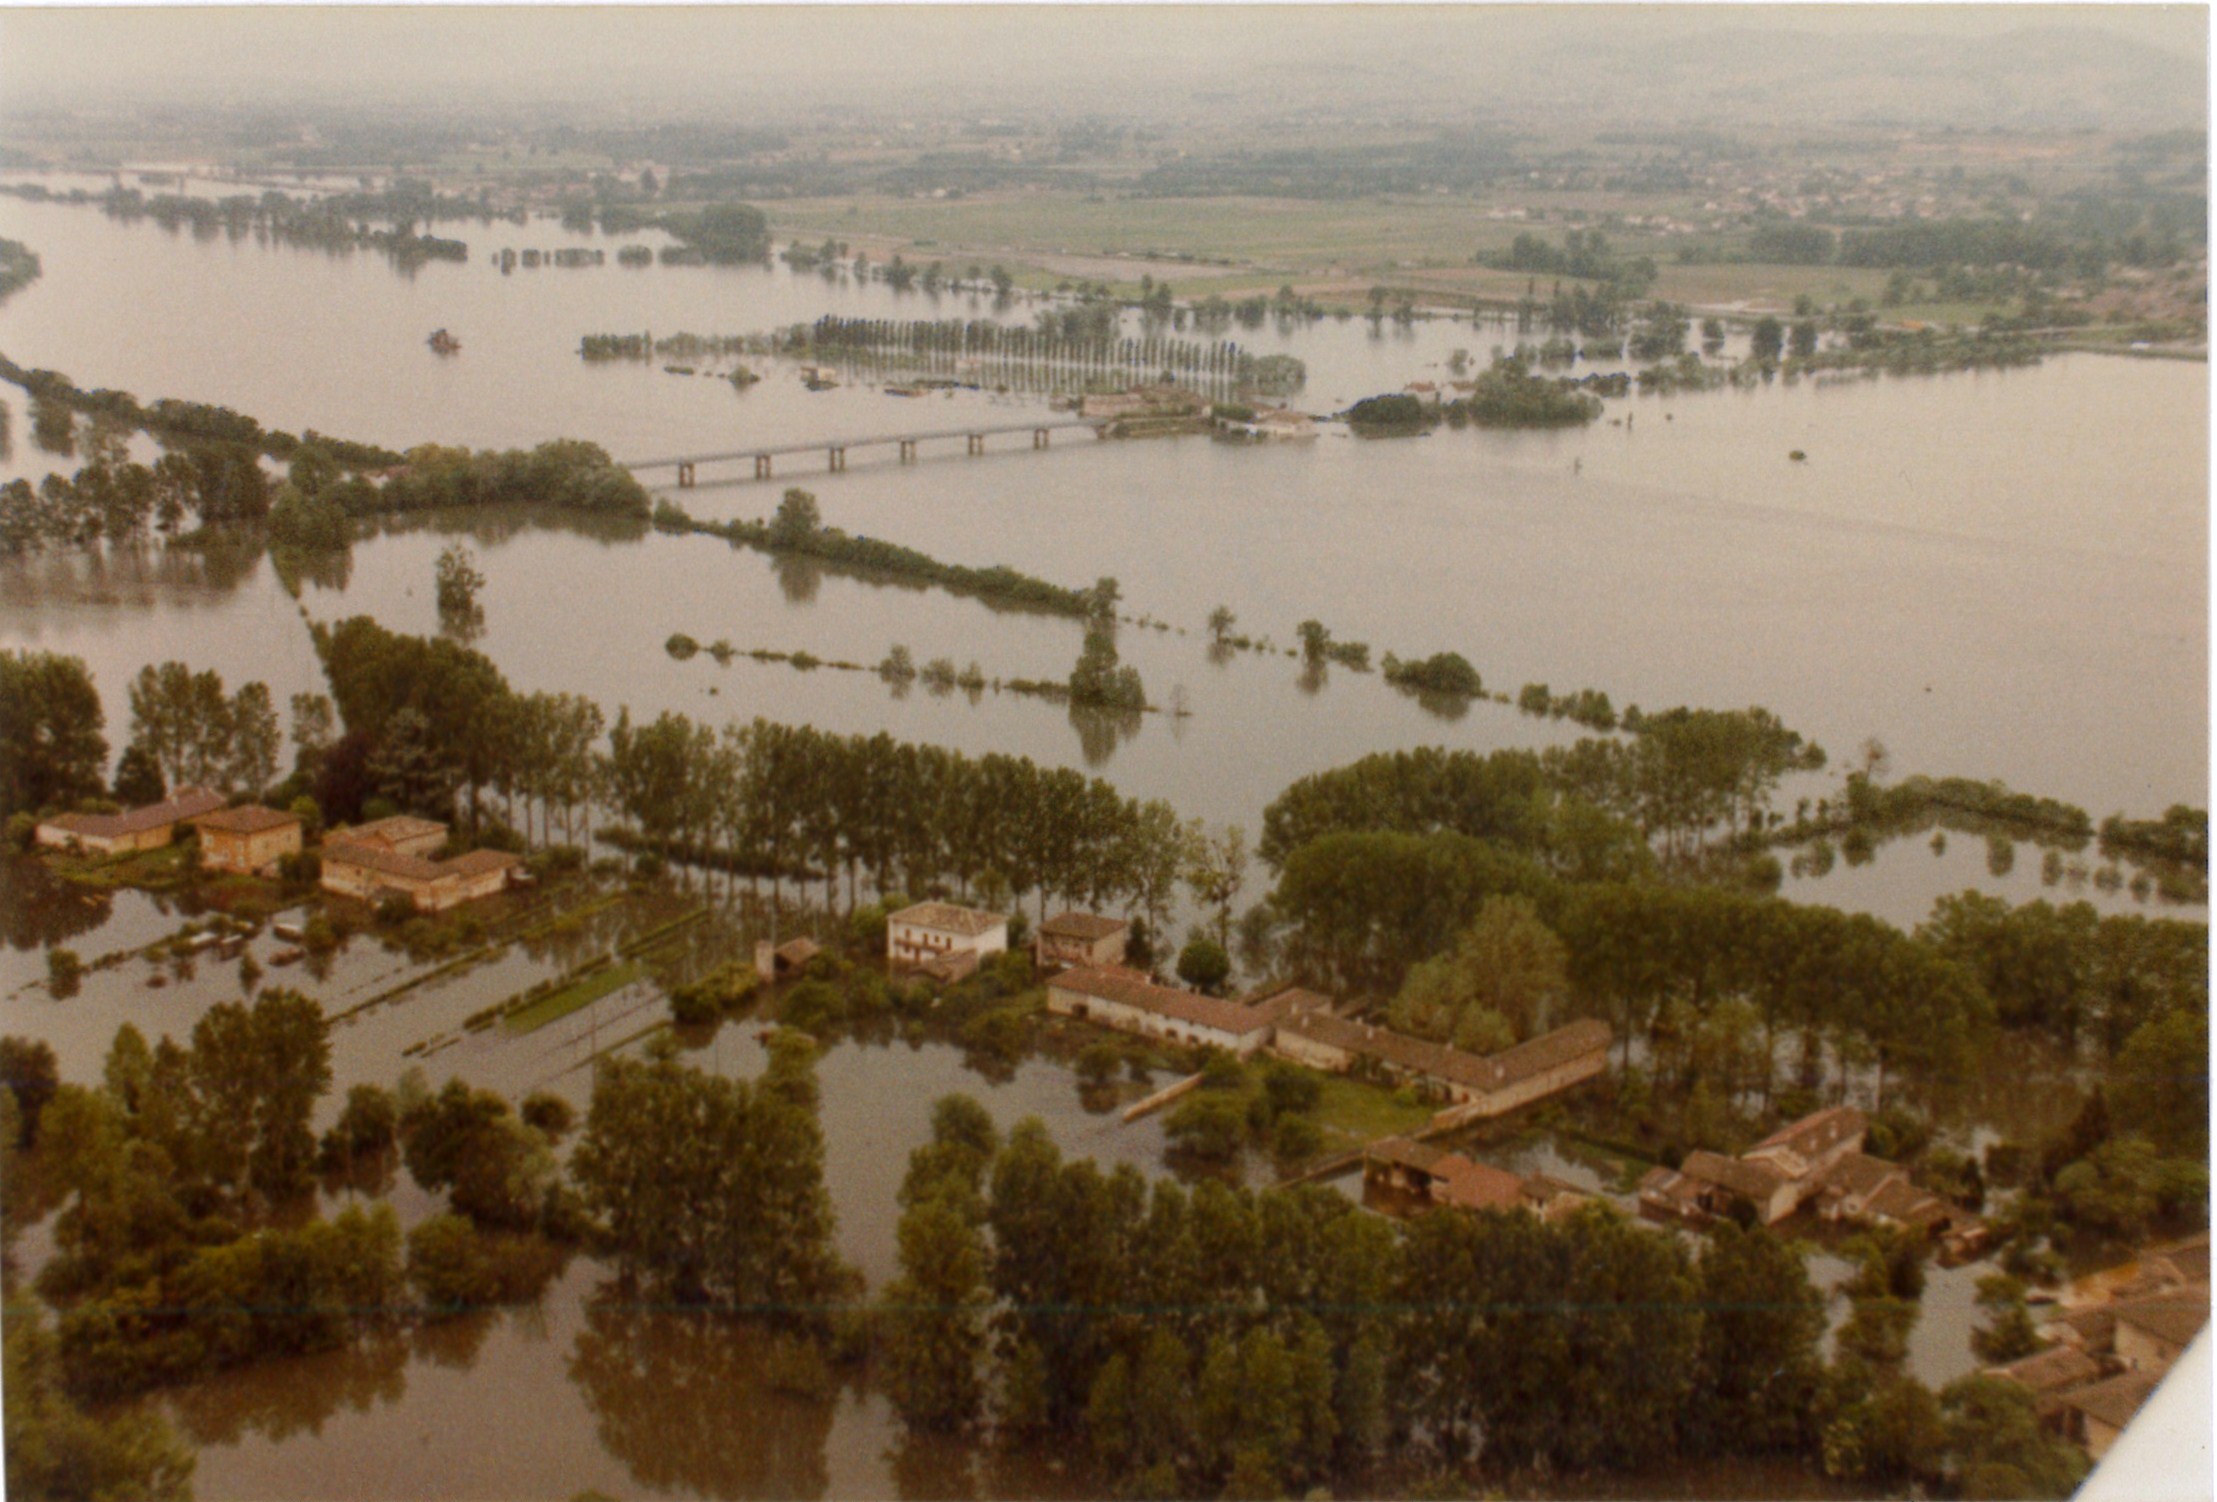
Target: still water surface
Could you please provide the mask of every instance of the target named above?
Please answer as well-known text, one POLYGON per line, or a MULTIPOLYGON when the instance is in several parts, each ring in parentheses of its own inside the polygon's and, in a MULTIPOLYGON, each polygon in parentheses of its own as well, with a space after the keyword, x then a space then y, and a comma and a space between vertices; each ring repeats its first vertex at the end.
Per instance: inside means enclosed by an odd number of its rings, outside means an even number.
MULTIPOLYGON (((1217 603, 1283 646, 1308 616, 1382 654, 1461 650, 1497 689, 1601 687, 1619 704, 1767 705, 1845 760, 1866 735, 1884 740, 1898 770, 1997 778, 2105 813, 2207 803, 2207 369, 2071 355, 2032 371, 1611 402, 1611 419, 1584 431, 1229 448, 1195 438, 1119 445, 1057 435, 1058 448, 823 472, 809 459, 771 484, 710 483, 682 497, 699 516, 766 515, 789 479, 816 490, 831 523, 964 563, 1004 562, 1065 584, 1119 577, 1129 612, 1173 629, 1124 628, 1120 645, 1159 703, 1179 693, 1193 713, 1109 733, 1012 694, 893 694, 873 676, 665 655, 669 633, 872 663, 894 642, 1002 677, 1063 677, 1080 644, 1075 624, 785 564, 714 542, 480 517, 389 527, 355 547, 344 575, 288 588, 266 556, 45 557, 0 567, 0 643, 77 653, 93 666, 120 744, 130 674, 171 656, 288 694, 321 687, 305 624, 366 612, 398 630, 432 630, 431 561, 456 528, 476 538, 487 576, 485 649, 519 688, 579 691, 634 713, 791 720, 1086 767, 1189 814, 1248 826, 1286 781, 1382 748, 1544 746, 1576 733, 1489 703, 1442 720, 1365 674, 1306 675, 1285 656, 1210 657, 1201 624, 1217 603)), ((552 225, 461 227, 474 259, 400 274, 375 255, 334 256, 110 222, 91 210, 0 200, 0 230, 40 251, 46 275, 0 310, 0 350, 92 385, 224 403, 288 429, 490 446, 587 436, 625 457, 1022 418, 1038 405, 979 392, 902 401, 864 382, 812 394, 779 362, 753 390, 646 366, 588 367, 574 353, 584 332, 747 332, 819 316, 996 317, 991 306, 750 267, 494 271, 491 250, 582 243, 552 225), (465 347, 442 361, 422 341, 444 325, 465 347)), ((241 1497, 445 1495, 886 1495, 957 1489, 957 1457, 903 1448, 881 1398, 854 1390, 817 1404, 769 1395, 743 1341, 694 1321, 594 1301, 605 1271, 579 1260, 539 1308, 201 1384, 167 1402, 202 1442, 201 1493, 241 1497)), ((1006 1123, 1040 1114, 1066 1152, 1161 1172, 1159 1126, 1116 1127, 1082 1109, 1067 1071, 1041 1060, 988 1080, 945 1045, 843 1043, 822 1060, 828 1173, 845 1251, 878 1285, 891 1273, 895 1186, 938 1094, 966 1089, 1006 1123)), ((55 1038, 67 1077, 88 1077, 120 1020, 176 1034, 236 983, 227 969, 147 989, 143 962, 92 975, 70 1003, 34 987, 53 930, 11 921, 0 973, 8 1029, 55 1038)), ((1422 378, 1515 335, 1441 322, 1373 332, 1364 321, 1230 334, 1309 362, 1303 406, 1320 412, 1422 378)), ((2133 902, 2040 884, 2036 856, 1993 878, 1981 842, 1958 838, 1939 856, 1914 839, 1788 891, 1910 923, 1961 887, 2133 902)), ((407 1046, 576 961, 556 946, 524 947, 336 1030, 340 1080, 393 1078, 407 1046)), ((524 1039, 473 1038, 427 1066, 515 1092, 545 1083, 583 1103, 587 1074, 566 1066, 590 1015, 524 1039)), ((158 899, 128 892, 59 920, 86 957, 150 942, 183 919, 158 899)), ((1966 1367, 1970 1269, 1935 1276, 1913 1362, 1932 1381, 1966 1367)), ((333 1011, 390 983, 406 963, 358 941, 315 984, 333 1011)), ((693 1057, 733 1074, 760 1068, 759 1046, 729 1027, 693 1057)), ((18 401, 3 477, 67 464, 31 448, 18 401)), ((1039 1474, 979 1480, 1001 1493, 1083 1492, 1082 1480, 1039 1474)), ((1838 770, 1787 789, 1786 800, 1829 792, 1838 770)), ((2009 1116, 2011 1101, 1972 1102, 1976 1120, 2009 1116)), ((1773 1495, 1807 1483, 1773 1476, 1748 1483, 1773 1495)))

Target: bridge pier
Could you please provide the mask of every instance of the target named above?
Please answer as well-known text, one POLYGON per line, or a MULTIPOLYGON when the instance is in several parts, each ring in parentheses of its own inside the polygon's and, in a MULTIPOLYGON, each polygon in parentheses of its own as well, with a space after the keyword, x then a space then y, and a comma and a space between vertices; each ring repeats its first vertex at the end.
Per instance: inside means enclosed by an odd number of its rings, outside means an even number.
POLYGON ((1049 448, 1049 430, 1045 428, 1038 428, 1033 430, 1032 439, 1032 447, 1036 450, 1049 448))
POLYGON ((695 465, 690 462, 678 464, 677 471, 677 483, 680 488, 692 488, 695 484, 695 465))
POLYGON ((759 479, 766 479, 772 477, 772 465, 771 456, 767 454, 755 454, 754 459, 754 478, 759 479))
POLYGON ((972 433, 967 435, 967 453, 972 456, 981 455, 985 452, 984 433, 972 433))
POLYGON ((903 463, 912 463, 916 461, 917 455, 917 441, 913 439, 900 439, 899 444, 899 461, 903 463))
POLYGON ((845 446, 831 446, 828 450, 829 471, 835 473, 845 471, 847 467, 845 446))

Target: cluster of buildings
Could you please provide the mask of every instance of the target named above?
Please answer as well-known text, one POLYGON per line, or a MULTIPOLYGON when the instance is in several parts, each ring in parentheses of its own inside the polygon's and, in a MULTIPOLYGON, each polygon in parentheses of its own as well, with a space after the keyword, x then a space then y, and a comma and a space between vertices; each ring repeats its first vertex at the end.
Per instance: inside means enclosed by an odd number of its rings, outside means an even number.
POLYGON ((1778 1130, 1736 1158, 1702 1150, 1688 1154, 1678 1168, 1656 1167, 1640 1180, 1638 1199, 1644 1215, 1694 1222, 1746 1214, 1759 1224, 1773 1225, 1807 1208, 1828 1220, 1911 1228, 1939 1238, 1944 1258, 1968 1257, 1986 1243, 1986 1228, 1978 1218, 1915 1184, 1904 1167, 1861 1152, 1867 1128, 1865 1115, 1851 1106, 1836 1106, 1815 1113, 1778 1130))
MULTIPOLYGON (((111 856, 166 847, 188 825, 198 833, 204 867, 240 875, 274 876, 282 860, 304 850, 305 826, 301 816, 255 804, 227 807, 225 795, 206 787, 185 788, 165 801, 113 815, 63 814, 36 827, 39 845, 111 856)), ((447 825, 406 815, 327 831, 320 847, 323 889, 373 902, 395 894, 406 896, 419 911, 436 912, 504 890, 522 869, 522 858, 504 851, 478 850, 440 861, 429 858, 448 842, 447 825)))
POLYGON ((356 826, 335 828, 324 836, 321 883, 324 889, 374 902, 396 894, 405 897, 421 912, 437 912, 505 890, 523 867, 522 858, 510 852, 485 849, 471 851, 442 860, 430 859, 448 840, 446 824, 402 814, 356 826))
POLYGON ((1365 1190, 1411 1202, 1418 1208, 1444 1207, 1470 1211, 1526 1210, 1550 1222, 1571 1213, 1594 1198, 1574 1185, 1540 1172, 1522 1176, 1407 1137, 1389 1137, 1367 1145, 1363 1154, 1365 1190))
POLYGON ((2047 1350, 1989 1370, 1987 1374, 2017 1383, 2032 1392, 2040 1423, 2076 1441, 2097 1461, 2104 1455, 2166 1373, 2208 1323, 2210 1309, 2209 1238, 2206 1234, 2142 1257, 2131 1279, 2071 1308, 2041 1327, 2040 1334, 2052 1343, 2047 1350))
MULTIPOLYGON (((1213 1047, 1243 1058, 1264 1051, 1330 1073, 1362 1072, 1416 1088, 1447 1104, 1437 1123, 1442 1127, 1498 1115, 1594 1077, 1604 1071, 1612 1033, 1597 1019, 1575 1022, 1496 1054, 1481 1056, 1336 1016, 1330 997, 1296 987, 1279 985, 1234 1000, 1166 986, 1123 964, 1131 927, 1124 920, 1067 911, 1041 923, 1033 944, 1034 960, 1045 975, 1048 1010, 1172 1045, 1213 1047)), ((924 902, 897 911, 888 918, 887 957, 893 968, 952 981, 974 973, 982 958, 1007 949, 1007 916, 941 902, 924 902)))

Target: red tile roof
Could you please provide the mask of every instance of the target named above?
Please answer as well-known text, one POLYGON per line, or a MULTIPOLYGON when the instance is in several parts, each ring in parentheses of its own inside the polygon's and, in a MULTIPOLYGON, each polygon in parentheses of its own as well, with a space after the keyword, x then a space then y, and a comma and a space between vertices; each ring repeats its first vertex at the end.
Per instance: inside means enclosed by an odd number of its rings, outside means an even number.
POLYGON ((2152 1373, 2134 1371, 2070 1392, 2061 1399, 2063 1405, 2081 1412, 2113 1428, 2122 1429, 2128 1425, 2147 1397, 2158 1384, 2159 1378, 2152 1373))
POLYGON ((1280 1014, 1273 1005, 1254 1006, 1160 986, 1132 971, 1108 967, 1084 967, 1063 973, 1049 982, 1049 988, 1145 1010, 1191 1025, 1240 1036, 1271 1026, 1280 1014))
POLYGON ((1100 915, 1070 911, 1046 920, 1037 931, 1043 936, 1070 938, 1090 942, 1127 931, 1130 925, 1127 921, 1100 915))
POLYGON ((244 835, 254 834, 303 823, 299 816, 258 805, 246 805, 195 817, 192 821, 199 829, 244 835))
POLYGON ((888 923, 902 924, 970 937, 978 937, 1007 922, 1006 916, 941 902, 922 902, 889 915, 888 923))
POLYGON ((1843 1141, 1859 1135, 1866 1129, 1866 1119, 1861 1111, 1849 1106, 1837 1106, 1819 1111, 1781 1128, 1748 1150, 1750 1154, 1769 1149, 1786 1149, 1806 1159, 1814 1159, 1843 1141))
POLYGON ((443 839, 448 829, 444 823, 407 815, 395 815, 364 824, 332 830, 325 835, 325 843, 346 842, 380 844, 390 847, 405 842, 435 835, 443 839))
POLYGON ((65 814, 48 822, 54 826, 84 837, 112 839, 146 832, 222 809, 226 801, 224 795, 208 788, 195 787, 180 790, 166 801, 111 815, 65 814))
POLYGON ((1698 1150, 1687 1155, 1679 1171, 1687 1178, 1719 1186, 1751 1199, 1766 1201, 1786 1181, 1784 1176, 1767 1164, 1732 1158, 1703 1150, 1698 1150))
POLYGON ((2134 1300, 2113 1306, 2118 1325, 2129 1326, 2153 1335, 2169 1344, 2184 1347, 2209 1323, 2210 1307, 2209 1290, 2205 1287, 2134 1300))
POLYGON ((1470 1210, 1512 1209, 1521 1207, 1524 1194, 1524 1182, 1517 1174, 1449 1153, 1437 1169, 1431 1196, 1436 1202, 1470 1210))
MULTIPOLYGON (((1487 1057, 1379 1027, 1354 1022, 1319 1011, 1302 1010, 1289 1004, 1289 1015, 1283 1026, 1287 1033, 1353 1054, 1376 1058, 1395 1067, 1459 1085, 1478 1093, 1492 1093, 1608 1046, 1611 1036, 1606 1024, 1594 1019, 1582 1020, 1487 1057)), ((1280 997, 1305 996, 1313 993, 1281 992, 1280 997)))

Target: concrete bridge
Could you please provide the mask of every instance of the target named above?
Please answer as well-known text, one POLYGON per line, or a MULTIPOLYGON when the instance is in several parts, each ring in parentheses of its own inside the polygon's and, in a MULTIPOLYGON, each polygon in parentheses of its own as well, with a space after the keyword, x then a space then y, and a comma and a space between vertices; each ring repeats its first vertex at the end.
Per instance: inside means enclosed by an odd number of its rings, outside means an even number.
POLYGON ((951 428, 776 445, 624 462, 621 467, 634 473, 674 467, 679 488, 689 488, 696 483, 697 466, 752 459, 754 479, 771 479, 776 457, 821 452, 826 453, 830 472, 845 471, 849 449, 896 445, 900 462, 914 462, 919 444, 963 437, 968 455, 984 454, 989 436, 1029 432, 1033 449, 1047 449, 1051 432, 1083 428, 1102 433, 1105 422, 1071 417, 1053 420, 951 428))

